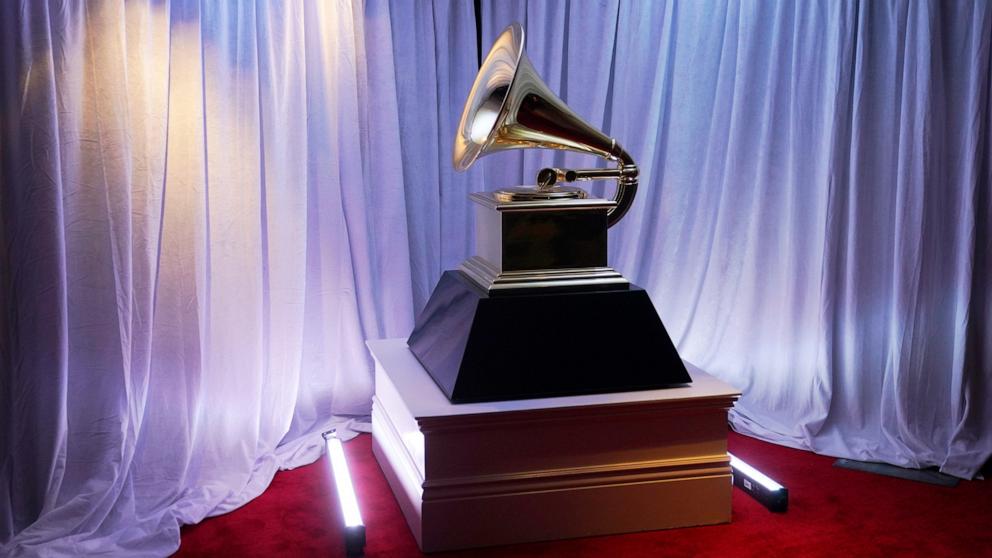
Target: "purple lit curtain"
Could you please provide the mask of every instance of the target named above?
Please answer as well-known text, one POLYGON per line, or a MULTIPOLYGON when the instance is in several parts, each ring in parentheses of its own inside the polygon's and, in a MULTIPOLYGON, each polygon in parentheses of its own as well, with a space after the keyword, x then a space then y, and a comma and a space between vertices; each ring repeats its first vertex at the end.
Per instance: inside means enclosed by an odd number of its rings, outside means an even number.
MULTIPOLYGON (((992 3, 963 1, 902 2, 792 2, 488 2, 482 4, 483 44, 487 46, 505 25, 520 20, 528 35, 527 51, 539 72, 573 109, 623 143, 641 168, 641 189, 628 216, 611 231, 611 263, 648 291, 684 357, 744 391, 732 415, 733 428, 765 439, 826 454, 911 467, 938 466, 943 472, 971 479, 992 452, 992 112, 990 108, 992 3)), ((532 181, 534 171, 549 164, 589 166, 594 161, 571 155, 531 152, 494 155, 484 162, 488 187, 532 181)), ((596 332, 580 332, 594 343, 596 332)))
MULTIPOLYGON (((450 168, 451 137, 478 64, 473 2, 343 1, 265 2, 21 2, 0 3, 0 490, 0 555, 165 555, 178 547, 178 526, 235 508, 264 490, 276 469, 311 462, 322 451, 318 432, 368 414, 373 387, 364 339, 405 336, 439 276, 473 251, 470 192, 529 182, 542 165, 587 166, 597 163, 581 155, 534 151, 493 155, 461 175, 450 168)), ((630 213, 611 233, 611 263, 649 292, 684 357, 745 391, 731 418, 736 429, 821 453, 912 466, 937 466, 951 474, 970 478, 992 451, 992 297, 992 112, 990 105, 992 6, 989 2, 481 2, 482 48, 511 20, 524 23, 534 66, 578 113, 620 140, 641 167, 641 189, 630 213)), ((596 342, 596 332, 576 332, 579 342, 596 342)))
POLYGON ((2 181, 0 213, 0 556, 168 555, 179 546, 179 526, 236 508, 264 490, 276 470, 314 461, 323 449, 320 432, 370 413, 372 376, 364 339, 405 335, 412 319, 407 227, 388 5, 377 2, 4 2, 0 8, 0 56, 2 60, 2 181))
POLYGON ((475 14, 472 2, 456 1, 421 2, 404 0, 391 0, 390 17, 392 24, 392 45, 399 112, 398 124, 402 145, 400 152, 391 156, 401 158, 409 234, 408 239, 412 300, 416 309, 423 308, 443 270, 456 268, 474 248, 474 227, 468 195, 471 191, 485 190, 480 167, 461 174, 455 171, 451 162, 453 140, 465 99, 473 83, 478 67, 475 14))

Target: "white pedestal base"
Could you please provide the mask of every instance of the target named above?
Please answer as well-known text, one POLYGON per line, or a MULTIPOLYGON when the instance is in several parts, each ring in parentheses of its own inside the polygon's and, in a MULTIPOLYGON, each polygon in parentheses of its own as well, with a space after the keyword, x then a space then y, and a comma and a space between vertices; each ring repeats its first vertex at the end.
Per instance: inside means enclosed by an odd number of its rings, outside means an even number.
POLYGON ((373 449, 420 547, 424 552, 729 522, 732 489, 727 451, 727 412, 740 392, 686 363, 694 382, 687 388, 516 401, 451 405, 401 339, 368 341, 376 366, 373 412, 373 449))

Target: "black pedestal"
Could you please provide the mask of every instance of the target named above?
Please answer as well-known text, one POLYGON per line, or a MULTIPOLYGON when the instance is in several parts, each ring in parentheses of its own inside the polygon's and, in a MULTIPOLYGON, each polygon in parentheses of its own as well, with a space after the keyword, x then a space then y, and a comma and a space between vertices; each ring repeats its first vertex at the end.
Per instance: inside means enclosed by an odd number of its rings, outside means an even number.
POLYGON ((633 284, 629 290, 525 294, 490 296, 458 271, 445 271, 407 342, 411 350, 452 403, 490 401, 654 389, 686 384, 692 381, 646 292, 633 284))

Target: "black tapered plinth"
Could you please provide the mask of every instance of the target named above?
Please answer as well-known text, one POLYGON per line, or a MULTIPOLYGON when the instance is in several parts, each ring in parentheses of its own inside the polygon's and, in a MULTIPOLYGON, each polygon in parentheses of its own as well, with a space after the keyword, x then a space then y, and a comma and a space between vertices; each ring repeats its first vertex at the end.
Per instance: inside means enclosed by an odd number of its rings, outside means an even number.
POLYGON ((407 342, 411 350, 452 403, 490 401, 655 389, 687 384, 692 381, 645 290, 633 285, 627 290, 489 296, 459 271, 446 271, 441 278, 407 342))

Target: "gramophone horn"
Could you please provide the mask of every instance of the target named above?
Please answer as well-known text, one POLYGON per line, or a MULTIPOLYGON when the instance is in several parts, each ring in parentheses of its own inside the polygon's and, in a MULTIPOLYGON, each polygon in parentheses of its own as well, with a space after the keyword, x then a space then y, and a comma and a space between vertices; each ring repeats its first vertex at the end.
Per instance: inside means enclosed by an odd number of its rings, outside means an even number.
POLYGON ((617 180, 617 188, 614 198, 616 205, 608 215, 609 227, 618 222, 630 207, 637 190, 637 168, 629 154, 617 142, 583 120, 552 92, 538 75, 524 52, 524 31, 518 23, 513 23, 501 33, 483 62, 465 105, 454 140, 453 163, 456 169, 462 171, 470 167, 478 157, 499 151, 521 148, 541 148, 565 150, 596 155, 617 164, 617 168, 580 170, 546 169, 541 171, 537 189, 512 189, 496 193, 505 201, 570 197, 585 197, 585 192, 577 188, 556 186, 557 182, 613 178, 617 180))

